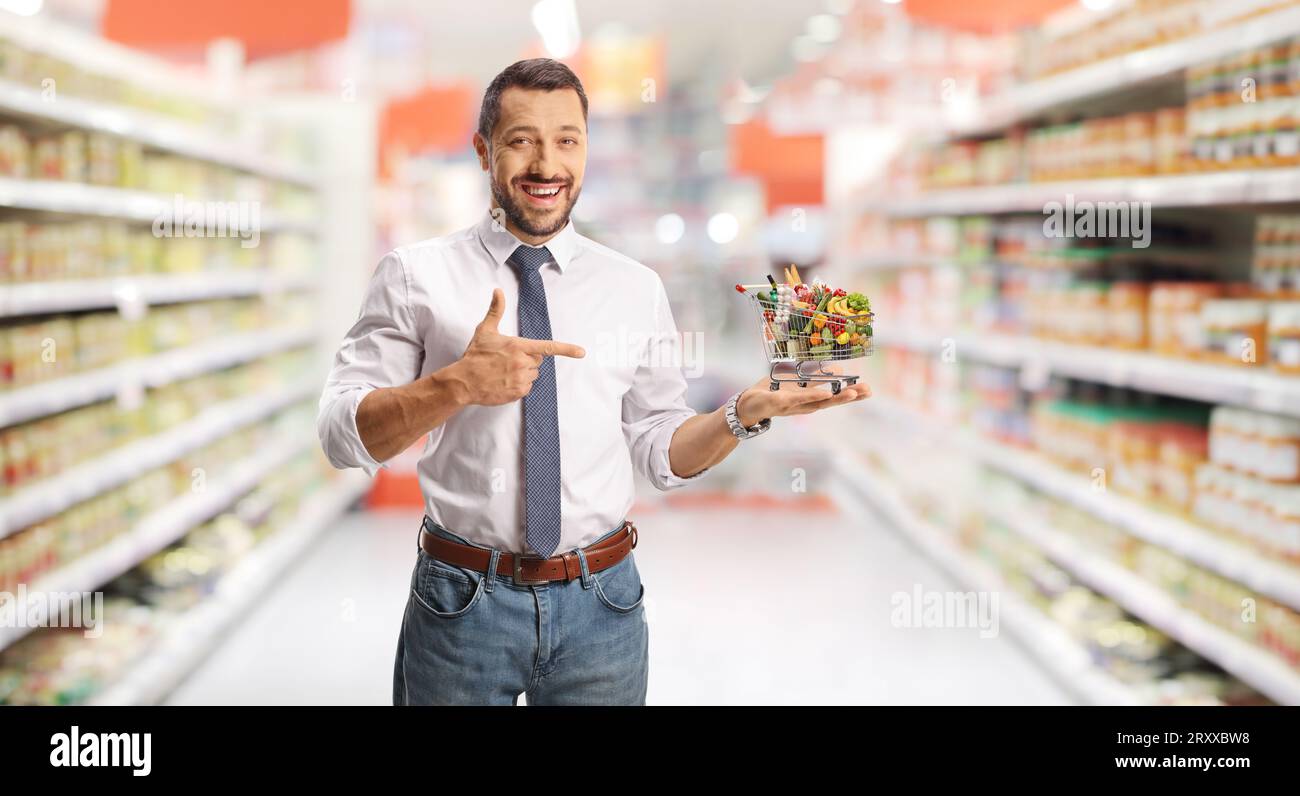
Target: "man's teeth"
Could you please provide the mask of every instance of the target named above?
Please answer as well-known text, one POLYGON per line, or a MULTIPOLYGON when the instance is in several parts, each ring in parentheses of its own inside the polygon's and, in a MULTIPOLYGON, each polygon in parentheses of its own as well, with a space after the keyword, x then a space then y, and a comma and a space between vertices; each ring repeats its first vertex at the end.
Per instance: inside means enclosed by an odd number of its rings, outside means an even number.
POLYGON ((559 186, 542 188, 542 187, 525 186, 525 191, 534 196, 550 196, 556 194, 560 190, 559 186))

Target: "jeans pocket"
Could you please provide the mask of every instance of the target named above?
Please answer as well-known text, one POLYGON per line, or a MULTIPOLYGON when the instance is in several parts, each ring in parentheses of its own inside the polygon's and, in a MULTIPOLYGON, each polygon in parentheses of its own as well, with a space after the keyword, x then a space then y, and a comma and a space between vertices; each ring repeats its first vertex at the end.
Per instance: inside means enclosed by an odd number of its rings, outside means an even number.
POLYGON ((594 590, 598 599, 604 606, 617 613, 624 614, 630 613, 640 608, 644 600, 645 590, 635 563, 633 554, 629 552, 625 558, 614 566, 592 575, 595 585, 594 590))
POLYGON ((483 574, 435 559, 420 549, 415 572, 412 581, 412 592, 418 603, 432 615, 445 619, 459 618, 471 612, 480 600, 485 587, 483 574))

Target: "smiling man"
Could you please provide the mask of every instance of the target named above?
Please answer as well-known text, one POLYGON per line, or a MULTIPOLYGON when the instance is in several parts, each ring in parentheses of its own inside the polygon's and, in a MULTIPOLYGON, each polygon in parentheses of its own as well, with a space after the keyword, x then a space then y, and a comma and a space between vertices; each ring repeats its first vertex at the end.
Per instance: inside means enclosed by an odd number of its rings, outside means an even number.
POLYGON ((769 392, 766 378, 707 415, 694 413, 685 403, 686 380, 670 352, 678 337, 662 282, 654 271, 578 234, 569 217, 582 189, 587 150, 587 98, 571 69, 548 58, 515 62, 494 79, 484 95, 474 146, 491 185, 492 205, 478 224, 460 232, 394 249, 379 262, 356 321, 339 350, 321 400, 318 429, 324 450, 335 467, 361 467, 371 474, 428 434, 417 469, 426 506, 395 663, 394 704, 515 704, 522 693, 530 705, 644 704, 648 679, 648 637, 641 582, 632 552, 639 534, 626 516, 634 497, 634 471, 664 491, 699 477, 778 416, 804 414, 866 398, 867 385, 849 386, 836 396, 815 387, 769 392), (639 347, 611 361, 586 356, 587 351, 615 335, 639 347))

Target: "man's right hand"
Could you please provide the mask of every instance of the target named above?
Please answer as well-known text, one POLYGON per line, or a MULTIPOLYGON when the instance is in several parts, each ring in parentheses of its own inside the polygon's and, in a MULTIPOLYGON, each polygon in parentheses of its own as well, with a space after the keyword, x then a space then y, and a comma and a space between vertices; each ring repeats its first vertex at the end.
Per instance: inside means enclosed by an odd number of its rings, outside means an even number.
POLYGON ((585 351, 577 345, 551 340, 539 340, 503 335, 497 330, 506 305, 503 290, 495 288, 486 316, 479 324, 462 358, 448 368, 460 388, 467 404, 500 405, 519 400, 527 396, 539 373, 539 368, 545 356, 585 357, 585 351))

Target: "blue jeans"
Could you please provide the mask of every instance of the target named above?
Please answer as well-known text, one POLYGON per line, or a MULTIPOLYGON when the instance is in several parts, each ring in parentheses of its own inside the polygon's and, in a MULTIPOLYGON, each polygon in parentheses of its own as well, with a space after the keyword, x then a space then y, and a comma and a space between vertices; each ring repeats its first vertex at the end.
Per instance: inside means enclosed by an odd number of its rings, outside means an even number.
MULTIPOLYGON (((528 705, 645 705, 648 677, 648 630, 643 603, 644 591, 632 551, 616 565, 597 573, 589 572, 585 554, 578 550, 582 573, 578 579, 535 585, 515 585, 512 576, 482 573, 432 558, 419 546, 399 640, 394 672, 394 705, 515 705, 520 694, 526 692, 528 705)), ((474 544, 426 519, 423 527, 432 533, 463 544, 474 544)), ((605 539, 621 531, 620 527, 600 538, 605 539)))

